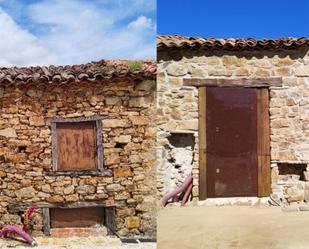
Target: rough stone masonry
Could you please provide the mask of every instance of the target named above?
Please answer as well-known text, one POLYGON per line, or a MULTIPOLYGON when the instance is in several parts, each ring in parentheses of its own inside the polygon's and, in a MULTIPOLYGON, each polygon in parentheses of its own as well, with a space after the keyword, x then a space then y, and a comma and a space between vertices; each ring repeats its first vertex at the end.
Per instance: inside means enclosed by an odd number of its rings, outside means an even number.
MULTIPOLYGON (((155 66, 154 62, 137 62, 133 65, 126 61, 103 61, 96 63, 65 67, 22 68, 0 69, 0 226, 7 224, 21 224, 21 215, 16 210, 16 206, 21 205, 28 206, 33 203, 46 206, 55 204, 64 205, 72 203, 87 203, 93 201, 116 207, 116 231, 120 236, 129 237, 154 237, 156 228, 154 202, 155 204, 155 138, 156 130, 154 126, 155 66), (91 117, 97 115, 103 116, 102 125, 104 169, 112 173, 105 175, 89 175, 85 174, 71 175, 52 174, 51 120, 56 117, 67 118, 80 118, 91 117)), ((40 207, 31 223, 35 234, 40 234, 43 230, 42 210, 40 207)))
POLYGON ((187 173, 192 171, 194 179, 193 196, 197 199, 199 195, 198 188, 199 169, 198 160, 198 92, 196 87, 183 86, 183 78, 235 78, 244 77, 249 78, 282 76, 283 87, 270 87, 270 104, 269 108, 270 118, 271 160, 271 173, 272 199, 279 204, 309 202, 309 184, 307 174, 307 166, 309 162, 309 40, 305 38, 297 39, 268 40, 240 39, 217 39, 189 38, 178 36, 159 36, 158 41, 158 71, 157 82, 158 86, 157 100, 158 104, 157 115, 158 134, 157 132, 158 187, 160 196, 169 191, 182 182, 187 173), (190 142, 185 143, 180 140, 186 135, 190 142), (179 142, 175 145, 175 135, 179 142))

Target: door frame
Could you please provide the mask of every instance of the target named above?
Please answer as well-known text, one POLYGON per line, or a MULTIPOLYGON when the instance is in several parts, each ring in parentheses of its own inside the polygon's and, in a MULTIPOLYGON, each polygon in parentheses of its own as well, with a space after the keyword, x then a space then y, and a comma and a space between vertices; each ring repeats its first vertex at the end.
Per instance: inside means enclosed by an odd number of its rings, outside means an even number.
POLYGON ((258 197, 262 197, 269 196, 271 191, 270 168, 270 137, 269 114, 269 87, 278 87, 282 86, 282 77, 273 77, 271 78, 235 78, 237 79, 222 78, 184 79, 184 85, 198 87, 198 115, 199 119, 198 123, 199 151, 199 199, 203 200, 207 198, 207 183, 206 185, 207 163, 206 128, 207 128, 206 117, 206 95, 207 87, 211 86, 224 87, 250 87, 257 88, 257 135, 258 133, 257 142, 258 170, 258 197))

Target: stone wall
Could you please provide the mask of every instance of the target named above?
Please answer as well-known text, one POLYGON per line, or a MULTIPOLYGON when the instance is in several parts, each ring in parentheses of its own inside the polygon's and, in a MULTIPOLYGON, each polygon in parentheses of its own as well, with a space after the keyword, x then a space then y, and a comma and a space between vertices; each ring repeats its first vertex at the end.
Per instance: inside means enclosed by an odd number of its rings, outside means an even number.
POLYGON ((309 159, 309 61, 308 48, 302 48, 297 50, 259 51, 214 51, 180 50, 162 50, 158 55, 158 74, 157 78, 158 90, 158 104, 157 117, 158 131, 157 135, 158 143, 157 149, 158 165, 158 183, 160 196, 175 187, 179 181, 183 180, 188 171, 192 170, 194 178, 193 196, 198 198, 198 95, 196 87, 183 86, 183 78, 223 77, 227 78, 248 77, 269 77, 280 76, 283 80, 283 87, 270 87, 270 112, 272 185, 273 197, 280 202, 303 201, 307 190, 303 177, 299 178, 292 171, 287 174, 279 175, 278 163, 289 163, 291 168, 300 164, 307 164, 309 159), (191 147, 181 148, 192 153, 182 154, 184 161, 191 161, 191 164, 183 164, 184 168, 180 171, 176 170, 170 159, 174 149, 170 141, 170 137, 173 132, 193 133, 196 143, 191 147))
MULTIPOLYGON (((155 219, 156 213, 154 208, 156 187, 155 176, 155 143, 154 110, 155 80, 136 82, 115 79, 110 81, 96 82, 69 83, 65 85, 49 84, 0 86, 0 226, 7 223, 20 224, 21 218, 19 214, 10 212, 12 206, 35 203, 46 204, 60 203, 64 204, 78 202, 96 201, 116 206, 116 230, 120 236, 154 237, 156 226, 155 219), (59 176, 48 174, 52 169, 51 121, 55 116, 65 118, 90 117, 96 115, 102 115, 107 117, 102 121, 104 161, 104 167, 112 171, 112 176, 93 176, 89 175, 77 176, 59 176)), ((33 218, 33 229, 38 232, 42 231, 42 209, 33 218)))

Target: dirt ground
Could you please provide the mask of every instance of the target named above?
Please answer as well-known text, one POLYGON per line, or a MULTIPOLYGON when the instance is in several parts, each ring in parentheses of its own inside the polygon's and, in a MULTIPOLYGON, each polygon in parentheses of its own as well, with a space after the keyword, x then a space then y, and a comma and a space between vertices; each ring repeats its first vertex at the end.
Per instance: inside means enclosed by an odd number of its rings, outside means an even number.
POLYGON ((16 248, 20 249, 24 248, 53 249, 113 249, 156 249, 156 243, 140 243, 136 244, 132 243, 123 243, 117 238, 107 237, 104 236, 100 237, 88 237, 80 238, 76 237, 70 238, 53 238, 41 237, 35 238, 39 246, 31 247, 21 242, 8 239, 0 239, 0 249, 9 248, 16 248))
POLYGON ((200 206, 196 207, 167 207, 159 212, 157 226, 158 228, 157 249, 169 249, 173 248, 182 249, 223 249, 227 248, 248 249, 309 249, 309 211, 297 212, 283 212, 279 207, 255 206, 229 206, 215 207, 200 206))

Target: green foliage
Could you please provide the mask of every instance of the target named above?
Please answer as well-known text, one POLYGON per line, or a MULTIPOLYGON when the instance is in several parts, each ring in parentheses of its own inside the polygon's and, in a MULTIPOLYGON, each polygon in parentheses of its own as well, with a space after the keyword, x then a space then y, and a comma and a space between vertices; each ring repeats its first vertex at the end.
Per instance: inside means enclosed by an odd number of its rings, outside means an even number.
POLYGON ((130 71, 134 71, 141 70, 143 65, 143 63, 139 61, 129 61, 128 64, 128 68, 129 66, 130 71))

